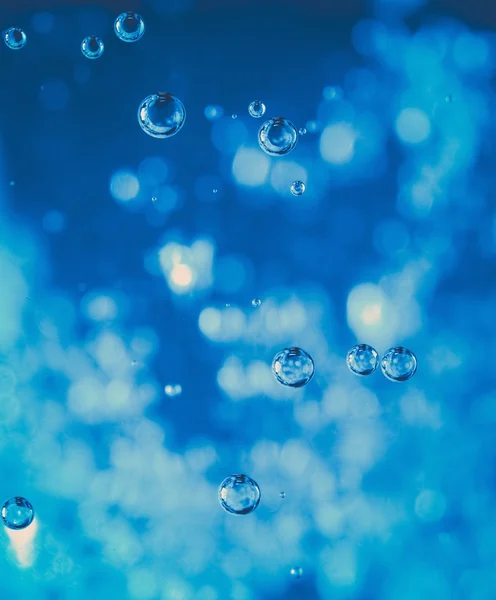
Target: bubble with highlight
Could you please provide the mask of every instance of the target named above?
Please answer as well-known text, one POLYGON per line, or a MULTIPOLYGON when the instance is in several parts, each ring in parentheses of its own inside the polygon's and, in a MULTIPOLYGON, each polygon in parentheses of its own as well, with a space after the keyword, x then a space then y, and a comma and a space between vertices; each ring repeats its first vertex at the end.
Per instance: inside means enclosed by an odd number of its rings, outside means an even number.
POLYGON ((158 93, 147 96, 141 103, 138 110, 138 121, 144 132, 153 137, 162 139, 171 137, 179 132, 183 126, 186 118, 186 112, 183 103, 177 98, 169 93, 158 93))
POLYGON ((377 368, 379 360, 377 351, 372 347, 366 344, 359 344, 351 348, 347 354, 346 359, 347 364, 350 371, 359 376, 367 376, 373 373, 377 368))
POLYGON ((260 502, 261 494, 258 484, 252 479, 246 475, 240 474, 227 477, 221 484, 219 488, 218 495, 219 501, 222 507, 229 513, 239 515, 245 515, 254 511, 260 502))
POLYGON ((8 48, 15 50, 21 49, 25 46, 27 41, 27 37, 24 31, 21 28, 11 27, 5 31, 4 36, 4 41, 8 48))
POLYGON ((306 352, 300 348, 296 347, 291 347, 278 352, 275 356, 272 363, 272 371, 277 381, 286 386, 296 388, 302 387, 309 383, 314 374, 314 363, 312 357, 306 352))
POLYGON ((1 516, 5 527, 14 530, 19 530, 27 528, 32 522, 34 518, 34 511, 33 507, 29 501, 22 497, 13 497, 4 503, 1 510, 1 516))
POLYGON ((408 380, 413 377, 417 369, 417 360, 414 354, 408 349, 400 346, 389 349, 384 355, 381 361, 381 370, 385 377, 391 381, 398 382, 403 382, 408 380))
POLYGON ((283 156, 288 154, 293 150, 297 143, 298 139, 297 131, 294 125, 288 120, 282 117, 272 118, 266 121, 259 130, 258 137, 259 144, 262 150, 267 154, 271 156, 283 156))
POLYGON ((118 38, 123 41, 128 43, 135 42, 141 39, 145 32, 145 23, 140 15, 131 11, 128 11, 120 14, 116 19, 114 25, 114 30, 118 38))

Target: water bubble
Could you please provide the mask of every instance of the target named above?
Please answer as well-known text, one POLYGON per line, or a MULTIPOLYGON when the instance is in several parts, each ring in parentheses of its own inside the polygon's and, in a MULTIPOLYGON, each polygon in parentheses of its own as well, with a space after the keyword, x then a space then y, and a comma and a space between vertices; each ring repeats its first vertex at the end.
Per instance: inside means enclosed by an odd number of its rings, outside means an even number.
POLYGON ((256 101, 253 101, 249 104, 248 111, 251 117, 258 118, 262 117, 265 114, 266 108, 265 104, 262 101, 258 100, 254 100, 256 101))
POLYGON ((15 530, 23 529, 29 526, 32 522, 34 518, 34 510, 29 501, 22 497, 13 497, 4 503, 1 512, 1 516, 5 527, 15 530))
POLYGON ((139 14, 129 11, 120 14, 116 19, 114 25, 114 31, 119 39, 125 42, 135 42, 142 38, 145 31, 145 25, 142 18, 139 14))
POLYGON ((238 115, 237 114, 233 114, 231 115, 232 119, 237 119, 238 115))
POLYGON ((409 380, 415 373, 417 369, 417 360, 414 354, 406 348, 400 346, 389 349, 384 355, 381 361, 381 369, 385 377, 392 381, 401 382, 409 380))
POLYGON ((174 397, 179 396, 182 392, 182 386, 179 384, 169 384, 165 386, 164 391, 166 395, 170 397, 174 397))
POLYGON ((298 135, 295 126, 289 121, 282 117, 269 119, 263 124, 258 133, 258 138, 259 144, 263 151, 272 156, 281 156, 286 155, 293 150, 297 143, 298 135))
POLYGON ((291 568, 290 573, 291 576, 295 579, 299 579, 303 576, 304 572, 302 568, 298 566, 296 567, 291 568))
POLYGON ((17 50, 22 48, 26 45, 27 39, 25 32, 21 28, 11 27, 5 31, 4 36, 4 42, 10 49, 17 50))
POLYGON ((155 196, 153 196, 151 200, 153 201, 151 202, 157 202, 157 197, 155 196))
POLYGON ((96 36, 92 35, 84 38, 81 44, 81 51, 84 56, 89 59, 96 59, 102 56, 104 49, 104 44, 102 40, 96 36))
POLYGON ((302 127, 300 128, 299 128, 298 132, 300 136, 302 136, 306 134, 307 132, 306 128, 302 127))
POLYGON ((213 189, 212 191, 215 195, 216 193, 217 195, 218 191, 217 189, 213 189))
POLYGON ((260 501, 261 495, 258 484, 252 479, 245 475, 241 474, 239 475, 233 475, 224 479, 219 488, 218 495, 219 501, 222 507, 227 511, 233 514, 244 515, 251 513, 256 509, 260 501))
POLYGON ((274 375, 279 382, 286 386, 297 388, 304 386, 311 380, 314 374, 314 363, 312 358, 308 353, 301 349, 296 347, 291 347, 283 350, 276 354, 272 363, 272 370, 274 375))
POLYGON ((450 94, 445 97, 445 102, 447 103, 451 103, 453 100, 453 96, 450 94))
POLYGON ((185 107, 179 99, 168 93, 158 93, 147 96, 140 105, 138 111, 138 121, 141 127, 148 135, 158 138, 168 138, 178 133, 183 126, 185 121, 186 115, 185 107))
POLYGON ((349 369, 355 374, 359 376, 366 376, 371 374, 376 370, 379 361, 377 351, 372 347, 366 344, 358 344, 349 350, 346 357, 346 361, 349 369))
POLYGON ((286 496, 286 494, 283 490, 279 495, 281 499, 284 499, 286 496))
POLYGON ((300 196, 301 195, 305 192, 306 188, 305 184, 302 181, 298 180, 292 183, 290 189, 292 194, 296 196, 300 196))
POLYGON ((257 298, 253 298, 251 303, 254 308, 256 308, 260 306, 262 302, 261 299, 257 298))

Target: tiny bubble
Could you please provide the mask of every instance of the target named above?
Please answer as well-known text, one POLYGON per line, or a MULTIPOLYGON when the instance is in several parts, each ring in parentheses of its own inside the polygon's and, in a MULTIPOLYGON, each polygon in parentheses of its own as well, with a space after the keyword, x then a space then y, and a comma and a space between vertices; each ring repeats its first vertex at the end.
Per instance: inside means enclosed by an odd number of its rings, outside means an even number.
POLYGON ((251 303, 254 308, 256 308, 260 306, 262 302, 259 298, 254 298, 251 303))
POLYGON ((453 100, 453 96, 451 95, 447 95, 445 98, 446 103, 451 103, 453 100))
POLYGON ((290 571, 290 575, 295 579, 300 579, 303 575, 303 569, 300 567, 292 567, 290 571))
POLYGON ((152 197, 152 202, 156 202, 157 201, 157 197, 155 196, 152 197))
POLYGON ((232 119, 237 119, 237 114, 232 114, 232 119))
POLYGON ((280 496, 281 499, 284 499, 286 497, 286 493, 284 492, 280 492, 279 496, 280 496))
POLYGON ((300 136, 302 136, 306 134, 307 132, 306 128, 302 127, 300 128, 299 128, 298 132, 300 136))
POLYGON ((231 304, 230 303, 226 303, 225 306, 227 307, 231 307, 231 304))
POLYGON ((218 192, 218 190, 216 189, 214 189, 212 190, 214 194, 217 194, 218 192))

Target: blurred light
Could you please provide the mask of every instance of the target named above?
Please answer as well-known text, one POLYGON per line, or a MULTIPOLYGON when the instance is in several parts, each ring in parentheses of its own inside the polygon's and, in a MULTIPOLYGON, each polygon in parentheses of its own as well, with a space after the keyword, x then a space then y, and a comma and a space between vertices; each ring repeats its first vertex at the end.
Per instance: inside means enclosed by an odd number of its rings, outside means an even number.
POLYGON ((54 210, 48 212, 44 214, 42 225, 44 230, 49 233, 58 233, 64 230, 65 226, 65 216, 58 211, 54 210))
POLYGON ((347 319, 349 327, 352 329, 358 339, 366 339, 375 345, 380 346, 387 340, 389 340, 396 330, 397 326, 397 317, 395 308, 384 292, 379 286, 372 284, 361 284, 352 289, 348 296, 347 305, 347 319))
POLYGON ((248 132, 246 127, 242 120, 238 119, 233 120, 232 118, 223 117, 215 122, 212 128, 212 140, 213 144, 221 153, 228 154, 233 154, 244 144, 248 137, 248 132))
POLYGON ((136 198, 140 190, 140 187, 138 179, 133 172, 126 170, 119 170, 112 175, 110 183, 110 191, 113 197, 118 201, 127 202, 136 198))
POLYGON ((463 32, 457 36, 453 46, 453 58, 458 67, 463 70, 468 71, 482 68, 486 66, 490 67, 490 56, 488 44, 483 38, 470 32, 463 32))
POLYGON ((424 112, 416 108, 410 107, 402 110, 399 114, 396 120, 395 127, 397 135, 403 142, 411 144, 416 144, 426 141, 430 135, 431 129, 430 120, 424 112))
POLYGON ((35 559, 33 543, 38 529, 38 523, 35 517, 31 524, 27 527, 21 530, 15 530, 4 528, 5 532, 9 538, 10 545, 14 552, 19 565, 24 568, 32 567, 35 559))
POLYGON ((158 588, 158 581, 153 571, 144 567, 137 567, 128 572, 128 589, 130 597, 136 600, 154 600, 157 598, 158 588))
POLYGON ((258 149, 241 147, 236 153, 233 161, 232 172, 235 179, 239 184, 251 187, 255 187, 264 185, 268 176, 270 168, 270 159, 258 149))
POLYGON ((170 289, 177 294, 183 294, 195 289, 205 289, 211 286, 212 282, 212 269, 214 250, 210 242, 203 240, 196 240, 190 247, 172 242, 167 244, 159 250, 159 261, 161 270, 168 282, 170 289))
POLYGON ((404 250, 408 247, 410 239, 408 231, 405 225, 402 221, 395 219, 390 219, 380 222, 374 230, 373 239, 374 245, 377 251, 386 256, 392 255, 404 250))
POLYGON ((56 80, 44 82, 39 93, 39 99, 42 106, 48 110, 61 110, 66 107, 69 99, 69 87, 62 81, 56 80))
POLYGON ((320 143, 320 151, 323 159, 330 163, 338 165, 349 163, 353 158, 355 150, 356 133, 349 123, 342 122, 327 126, 321 134, 320 143))
POLYGON ((273 188, 279 193, 283 195, 287 195, 291 193, 291 185, 296 179, 306 183, 308 179, 307 171, 299 164, 293 161, 285 161, 277 161, 272 170, 270 178, 270 182, 273 188))
POLYGON ((305 129, 306 129, 308 133, 316 133, 322 130, 322 123, 319 121, 314 120, 310 120, 306 122, 305 129))
POLYGON ((213 121, 214 120, 220 119, 224 114, 224 110, 222 106, 216 105, 207 105, 204 110, 205 117, 209 120, 213 121))
POLYGON ((189 287, 193 280, 193 274, 191 270, 187 265, 183 264, 177 264, 172 270, 171 274, 171 278, 173 283, 181 287, 189 287))
POLYGON ((415 512, 417 516, 421 521, 430 522, 434 522, 440 520, 444 514, 446 509, 446 500, 443 494, 440 493, 433 490, 423 489, 418 495, 415 501, 415 512))
POLYGON ((160 185, 166 181, 170 172, 170 168, 167 162, 161 157, 155 157, 147 157, 141 162, 138 168, 138 176, 140 184, 152 186, 160 185))
POLYGON ((114 299, 111 297, 103 295, 87 294, 82 301, 82 306, 83 312, 87 318, 96 321, 104 321, 113 320, 117 317, 119 312, 118 307, 114 299))
POLYGON ((52 14, 44 12, 34 14, 31 21, 32 25, 34 31, 41 34, 48 34, 52 30, 54 23, 54 18, 52 14))
POLYGON ((323 96, 325 100, 329 100, 329 101, 341 99, 343 95, 343 91, 341 87, 337 86, 326 86, 323 90, 323 96))
POLYGON ((199 317, 199 327, 201 332, 207 337, 211 339, 217 339, 221 328, 222 318, 221 311, 214 308, 210 307, 202 310, 199 317))

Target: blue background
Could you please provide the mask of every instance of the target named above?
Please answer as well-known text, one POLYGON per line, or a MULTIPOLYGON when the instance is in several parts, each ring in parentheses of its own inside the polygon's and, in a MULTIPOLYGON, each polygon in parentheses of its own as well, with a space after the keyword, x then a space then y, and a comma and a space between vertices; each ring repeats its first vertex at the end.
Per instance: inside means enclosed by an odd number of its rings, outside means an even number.
POLYGON ((176 600, 375 599, 491 600, 496 590, 495 448, 496 396, 494 391, 496 218, 493 179, 496 38, 482 4, 388 0, 334 7, 327 2, 241 3, 155 0, 136 6, 148 27, 140 42, 126 45, 113 34, 113 19, 129 6, 5 4, 1 27, 23 26, 29 41, 20 52, 0 47, 0 460, 0 499, 25 495, 36 508, 36 520, 28 530, 0 535, 0 598, 176 600), (409 383, 391 384, 379 371, 361 380, 346 369, 345 355, 355 343, 371 343, 382 355, 390 346, 405 345, 417 354, 419 369, 409 383), (166 90, 180 98, 188 111, 184 129, 168 141, 150 138, 139 127, 135 113, 143 97, 166 90), (257 98, 267 105, 266 117, 283 116, 307 130, 289 156, 271 159, 258 148, 257 132, 264 119, 250 118, 246 107, 257 98), (284 389, 272 376, 269 365, 276 351, 291 345, 302 347, 315 358, 316 377, 302 390, 284 389), (217 488, 225 476, 244 472, 259 483, 263 499, 254 514, 236 518, 218 505, 217 488), (82 38, 100 34, 106 46, 102 58, 91 62, 79 52, 82 38), (306 193, 294 198, 289 189, 294 179, 305 181, 306 193), (301 565, 304 576, 295 581, 289 571, 301 565), (165 393, 165 386, 181 386, 178 394, 165 393))

